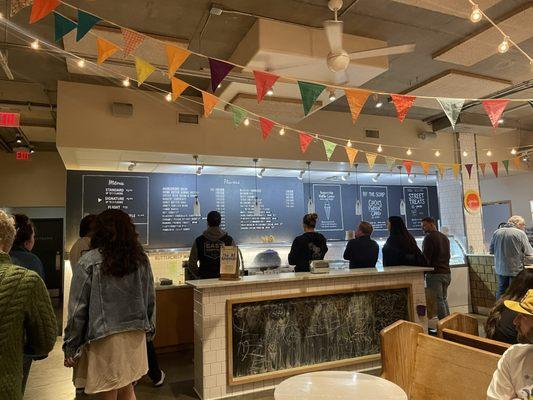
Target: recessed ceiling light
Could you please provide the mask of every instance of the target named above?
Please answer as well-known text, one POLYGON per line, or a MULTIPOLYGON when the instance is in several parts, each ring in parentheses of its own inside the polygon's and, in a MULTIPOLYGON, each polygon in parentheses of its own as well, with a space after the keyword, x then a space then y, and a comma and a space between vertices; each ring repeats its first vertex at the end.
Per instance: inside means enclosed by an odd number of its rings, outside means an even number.
POLYGON ((381 102, 377 102, 375 105, 376 108, 381 108, 383 105, 383 103, 381 102))

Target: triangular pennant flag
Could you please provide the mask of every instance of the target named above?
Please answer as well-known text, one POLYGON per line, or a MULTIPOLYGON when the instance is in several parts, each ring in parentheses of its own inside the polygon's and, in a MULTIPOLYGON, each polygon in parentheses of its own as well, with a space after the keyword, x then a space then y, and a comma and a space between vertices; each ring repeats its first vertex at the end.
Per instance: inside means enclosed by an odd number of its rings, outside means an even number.
POLYGON ((411 96, 395 94, 391 94, 392 99, 394 104, 397 111, 397 115, 400 122, 403 122, 405 118, 408 111, 413 104, 417 97, 411 96))
POLYGON ((305 153, 309 145, 313 140, 313 138, 311 135, 301 132, 299 132, 300 150, 301 148, 302 153, 305 153))
POLYGON ((455 130, 455 125, 465 101, 465 99, 447 98, 438 98, 436 99, 441 106, 444 112, 448 118, 452 126, 453 130, 455 130))
POLYGON ((171 45, 167 44, 165 46, 167 57, 168 70, 168 74, 169 78, 173 77, 178 68, 179 68, 188 57, 192 53, 185 49, 171 45))
POLYGON ((486 163, 479 163, 478 165, 480 168, 482 172, 482 175, 485 176, 485 173, 486 163))
POLYGON ((38 21, 43 18, 49 14, 53 11, 59 6, 60 2, 59 0, 34 0, 29 20, 30 24, 32 24, 38 21))
POLYGON ((33 4, 33 0, 11 0, 10 3, 10 16, 12 17, 17 14, 20 10, 33 4))
POLYGON ((465 167, 468 173, 469 179, 471 178, 471 175, 473 164, 465 164, 465 167))
POLYGON ((304 114, 307 115, 310 111, 313 105, 325 88, 325 86, 323 85, 298 81, 300 91, 304 110, 304 114))
POLYGON ((257 96, 258 103, 262 101, 264 97, 267 93, 273 86, 279 77, 279 76, 261 71, 257 71, 253 71, 256 84, 256 88, 257 96))
POLYGON ((519 156, 513 158, 513 162, 515 166, 516 169, 520 169, 520 161, 521 161, 519 156))
POLYGON ((137 85, 139 86, 155 71, 155 67, 146 61, 138 57, 135 57, 135 63, 137 78, 137 85))
POLYGON ((183 92, 188 86, 189 88, 189 84, 175 77, 171 77, 172 93, 172 97, 173 101, 177 101, 176 100, 183 92))
POLYGON ((506 171, 507 175, 509 175, 509 160, 503 160, 502 163, 503 164, 506 171))
POLYGON ((413 165, 413 161, 409 160, 403 160, 402 163, 405 168, 408 175, 412 174, 411 173, 412 165, 413 165))
POLYGON ((126 58, 145 40, 145 36, 135 31, 124 28, 121 29, 124 41, 123 52, 123 57, 126 58))
POLYGON ((385 159, 387 167, 389 172, 393 172, 392 171, 395 165, 396 161, 396 159, 392 157, 386 157, 385 159))
POLYGON ((460 164, 456 164, 456 163, 452 165, 452 168, 455 179, 456 177, 457 179, 460 171, 460 164))
POLYGON ((373 170, 374 166, 377 156, 378 155, 374 153, 370 153, 366 152, 366 156, 368 165, 370 170, 373 170))
POLYGON ((103 63, 104 61, 120 49, 117 45, 107 40, 101 38, 97 38, 97 49, 98 53, 97 62, 99 64, 103 63))
POLYGON ((81 40, 97 23, 101 21, 101 18, 86 12, 78 9, 78 26, 77 30, 76 41, 81 40))
POLYGON ((346 153, 349 161, 349 165, 353 165, 357 156, 358 152, 358 150, 350 147, 345 147, 346 153))
POLYGON ((426 162, 419 162, 419 163, 423 170, 423 173, 426 175, 428 175, 430 167, 430 163, 426 162))
POLYGON ((259 117, 260 125, 262 132, 262 138, 265 139, 269 136, 270 132, 275 124, 274 121, 261 117, 259 117))
POLYGON ((367 99, 371 93, 365 90, 351 89, 345 89, 345 93, 350 109, 352 117, 352 122, 355 123, 367 99))
POLYGON ((510 100, 504 99, 493 99, 489 100, 483 100, 482 105, 487 113, 492 124, 493 128, 497 128, 501 116, 503 112, 509 101, 510 100))
POLYGON ((202 95, 204 111, 204 117, 208 117, 212 112, 215 106, 218 102, 218 98, 215 96, 207 92, 202 91, 202 95))
POLYGON ((77 24, 73 21, 67 18, 56 12, 54 12, 55 31, 54 38, 57 43, 62 37, 76 28, 77 24))
POLYGON ((437 167, 440 174, 441 179, 443 179, 445 174, 446 170, 445 166, 441 164, 437 164, 437 167))
POLYGON ((498 177, 498 163, 496 160, 495 162, 491 162, 490 164, 494 173, 495 176, 498 177))
POLYGON ((323 140, 323 143, 328 161, 329 161, 337 145, 335 143, 325 140, 323 140))
POLYGON ((214 93, 219 85, 229 73, 233 69, 234 65, 221 61, 215 59, 209 58, 210 71, 211 77, 211 84, 212 92, 214 93))
POLYGON ((245 120, 247 116, 247 112, 243 109, 239 107, 233 106, 231 106, 232 116, 234 127, 237 127, 245 120))

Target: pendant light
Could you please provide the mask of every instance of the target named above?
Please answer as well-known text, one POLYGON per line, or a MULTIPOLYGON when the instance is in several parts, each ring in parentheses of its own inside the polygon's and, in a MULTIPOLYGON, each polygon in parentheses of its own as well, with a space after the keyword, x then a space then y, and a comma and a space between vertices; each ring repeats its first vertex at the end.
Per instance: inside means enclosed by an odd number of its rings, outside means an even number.
POLYGON ((307 204, 307 210, 308 214, 315 213, 315 207, 312 196, 311 177, 310 169, 311 161, 307 161, 308 175, 308 184, 309 196, 307 204))
POLYGON ((356 196, 355 211, 355 215, 362 215, 362 207, 361 202, 359 198, 359 194, 358 175, 358 163, 354 164, 355 169, 356 185, 356 196))
MULTIPOLYGON (((198 173, 196 173, 195 176, 195 198, 193 208, 193 216, 196 217, 201 217, 201 209, 199 200, 198 183, 198 173)), ((195 161, 196 171, 198 171, 198 155, 194 155, 193 157, 195 161)))
POLYGON ((398 166, 398 167, 400 174, 400 187, 401 191, 400 210, 400 215, 406 216, 406 206, 404 198, 404 193, 402 183, 402 166, 398 166))
POLYGON ((257 169, 257 165, 258 159, 254 159, 254 169, 255 189, 255 198, 253 208, 253 215, 256 216, 260 216, 261 214, 261 209, 258 197, 258 183, 257 179, 258 179, 257 169))

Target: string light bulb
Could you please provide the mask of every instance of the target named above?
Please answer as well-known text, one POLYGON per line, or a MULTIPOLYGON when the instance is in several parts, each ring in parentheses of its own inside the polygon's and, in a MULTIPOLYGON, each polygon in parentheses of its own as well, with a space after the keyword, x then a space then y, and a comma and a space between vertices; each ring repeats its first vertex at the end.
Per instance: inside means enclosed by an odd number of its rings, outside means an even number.
POLYGON ((440 157, 441 154, 439 150, 436 150, 434 154, 436 157, 440 157))
POLYGON ((375 106, 377 108, 381 108, 383 105, 384 104, 380 101, 376 103, 375 106))
POLYGON ((463 157, 467 157, 468 156, 468 152, 466 150, 462 152, 463 157))
POLYGON ((492 151, 490 150, 489 149, 486 153, 487 156, 490 157, 492 156, 492 151))
POLYGON ((266 94, 266 95, 271 96, 274 94, 273 90, 271 89, 269 89, 266 94))
POLYGON ((377 149, 378 154, 379 153, 382 153, 383 149, 381 145, 382 144, 380 144, 377 149))
POLYGON ((498 46, 498 52, 502 54, 507 52, 509 50, 510 46, 509 41, 509 37, 507 36, 505 36, 503 40, 498 46))
POLYGON ((39 49, 40 45, 38 40, 37 39, 33 41, 30 45, 31 48, 37 50, 35 49, 39 49))
POLYGON ((78 67, 80 68, 84 68, 85 66, 85 60, 83 59, 79 59, 77 62, 78 67))
POLYGON ((329 100, 331 101, 335 101, 336 99, 335 90, 333 89, 331 89, 329 93, 329 100))
POLYGON ((406 153, 408 156, 412 155, 412 151, 411 148, 408 148, 406 152, 406 153))
POLYGON ((172 97, 171 93, 167 93, 165 96, 165 100, 168 102, 171 102, 172 101, 172 97))
POLYGON ((250 124, 250 122, 249 118, 247 118, 244 120, 244 124, 245 126, 249 126, 250 124))
POLYGON ((123 80, 122 81, 122 85, 125 87, 129 87, 130 85, 130 81, 129 77, 127 77, 123 80))
POLYGON ((351 140, 348 140, 347 145, 347 147, 352 147, 352 143, 351 140))
POLYGON ((279 135, 282 136, 285 134, 285 129, 282 127, 279 131, 279 135))
POLYGON ((474 5, 472 9, 472 12, 470 16, 470 19, 473 23, 477 23, 478 22, 482 19, 483 15, 478 5, 474 5))
POLYGON ((517 152, 516 148, 511 148, 513 149, 509 152, 513 155, 516 155, 517 153, 517 152))

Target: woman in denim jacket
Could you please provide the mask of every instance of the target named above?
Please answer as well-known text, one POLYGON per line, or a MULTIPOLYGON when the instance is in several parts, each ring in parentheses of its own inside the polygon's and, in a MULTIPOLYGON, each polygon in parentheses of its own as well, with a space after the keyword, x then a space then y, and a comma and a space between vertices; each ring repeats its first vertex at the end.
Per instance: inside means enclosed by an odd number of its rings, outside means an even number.
POLYGON ((98 215, 91 243, 92 250, 83 255, 73 273, 68 308, 68 321, 65 330, 63 349, 65 356, 65 367, 76 367, 74 382, 76 387, 84 387, 87 394, 100 393, 102 399, 136 399, 132 383, 142 377, 148 371, 146 340, 151 340, 155 332, 155 295, 153 277, 148 258, 138 240, 138 235, 128 215, 120 210, 107 210, 98 215))

